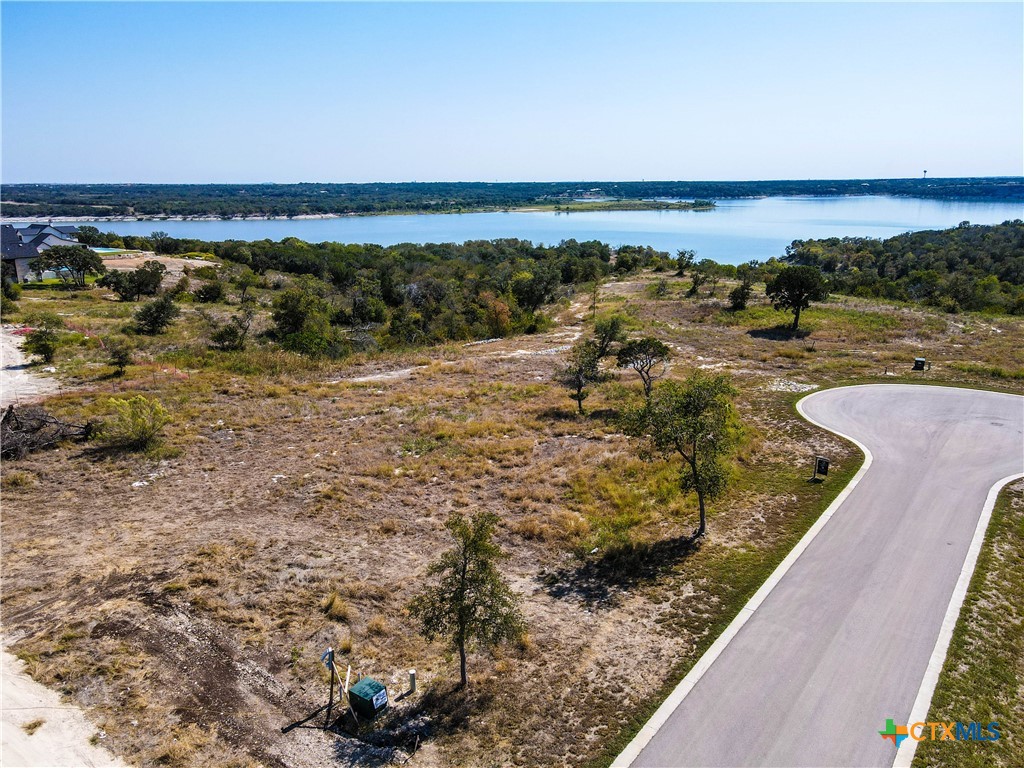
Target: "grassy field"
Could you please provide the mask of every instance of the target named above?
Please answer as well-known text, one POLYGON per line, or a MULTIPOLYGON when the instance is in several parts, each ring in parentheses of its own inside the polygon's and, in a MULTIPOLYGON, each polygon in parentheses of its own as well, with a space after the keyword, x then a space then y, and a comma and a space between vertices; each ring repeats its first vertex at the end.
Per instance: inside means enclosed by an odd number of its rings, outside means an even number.
POLYGON ((591 331, 588 295, 554 306, 555 329, 544 334, 408 352, 357 356, 340 363, 313 363, 258 341, 243 353, 209 351, 210 316, 225 318, 235 307, 189 305, 165 336, 135 338, 138 362, 117 378, 98 340, 121 335, 133 307, 109 300, 102 292, 35 291, 20 300, 19 317, 57 311, 76 331, 54 363, 68 388, 47 405, 77 419, 106 414, 110 396, 137 393, 159 398, 173 415, 163 447, 147 455, 112 453, 74 445, 3 464, 2 615, 6 635, 35 678, 66 693, 104 729, 108 746, 140 765, 318 765, 337 760, 379 765, 417 750, 413 765, 602 765, 619 750, 860 466, 859 451, 798 418, 793 403, 808 390, 847 383, 920 381, 1024 391, 1021 318, 949 315, 840 297, 804 313, 806 335, 793 339, 778 330, 789 318, 757 300, 749 311, 728 313, 720 293, 683 299, 689 281, 671 278, 660 299, 650 289, 654 275, 604 285, 598 310, 628 314, 636 331, 660 337, 675 353, 667 376, 680 377, 697 367, 731 374, 743 428, 728 493, 710 508, 709 535, 697 548, 684 543, 696 520, 695 501, 678 491, 678 465, 650 455, 618 429, 616 416, 639 399, 640 382, 622 371, 594 391, 583 418, 550 376, 572 342, 591 331), (452 509, 495 511, 501 518, 498 540, 512 557, 503 568, 523 600, 530 635, 516 646, 470 657, 471 687, 458 692, 456 664, 442 648, 419 639, 404 608, 446 539, 442 523, 452 509), (327 678, 318 656, 331 644, 343 665, 387 683, 395 700, 411 667, 419 672, 419 692, 401 700, 378 730, 351 739, 310 729, 280 730, 325 703, 327 678), (830 456, 834 470, 825 484, 807 483, 813 455, 830 456), (909 371, 918 354, 934 362, 929 372, 909 371))

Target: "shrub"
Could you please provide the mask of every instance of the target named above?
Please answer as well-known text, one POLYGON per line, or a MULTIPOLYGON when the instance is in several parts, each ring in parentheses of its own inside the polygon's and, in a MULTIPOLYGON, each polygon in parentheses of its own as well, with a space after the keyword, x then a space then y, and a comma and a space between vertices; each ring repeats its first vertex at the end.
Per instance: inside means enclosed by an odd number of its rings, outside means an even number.
POLYGON ((126 367, 132 363, 133 357, 133 349, 126 341, 115 340, 107 343, 108 361, 116 370, 118 376, 123 376, 126 367))
POLYGON ((16 312, 18 310, 18 306, 16 302, 9 298, 5 293, 0 296, 0 315, 5 317, 16 312))
POLYGON ((197 301, 203 303, 214 303, 223 300, 225 293, 225 288, 224 283, 218 280, 214 280, 201 286, 194 291, 194 296, 197 301))
POLYGON ((135 313, 135 320, 138 331, 146 335, 156 335, 162 333, 180 313, 180 309, 174 304, 173 299, 169 294, 165 294, 153 301, 145 304, 135 313))
POLYGON ((191 274, 197 278, 203 280, 215 280, 219 279, 219 272, 217 267, 205 265, 192 269, 191 274))
POLYGON ((156 261, 148 260, 139 269, 127 271, 109 271, 96 282, 99 286, 109 288, 116 293, 121 301, 135 301, 142 295, 156 295, 166 271, 165 265, 156 261))
POLYGON ((48 311, 37 311, 26 314, 25 318, 25 323, 29 326, 35 328, 42 328, 54 330, 65 328, 65 323, 63 319, 54 312, 48 311))
POLYGON ((172 297, 177 298, 181 297, 188 293, 190 289, 190 282, 188 276, 183 274, 181 278, 167 291, 172 297))
POLYGON ((114 411, 114 415, 100 428, 100 438, 110 445, 128 450, 146 450, 158 444, 162 428, 171 422, 171 418, 158 399, 138 395, 129 399, 111 398, 108 403, 114 411))
POLYGON ((26 335, 23 345, 23 349, 30 354, 39 356, 43 362, 49 363, 53 361, 60 340, 57 332, 49 328, 40 328, 32 331, 26 335))

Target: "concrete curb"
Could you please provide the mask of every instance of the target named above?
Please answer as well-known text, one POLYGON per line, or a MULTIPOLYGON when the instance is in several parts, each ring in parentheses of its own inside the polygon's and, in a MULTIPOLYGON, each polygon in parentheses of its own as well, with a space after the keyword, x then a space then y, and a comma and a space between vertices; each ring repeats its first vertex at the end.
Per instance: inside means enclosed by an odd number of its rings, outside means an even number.
MULTIPOLYGON (((1024 477, 1024 473, 1017 473, 998 480, 990 489, 972 539, 959 577, 952 594, 931 656, 907 722, 907 726, 926 720, 931 701, 941 673, 952 637, 972 578, 999 492, 1007 484, 1024 477)), ((919 742, 909 737, 904 740, 898 750, 893 763, 893 768, 910 768, 919 742)))
MULTIPOLYGON (((612 768, 626 768, 630 766, 725 649, 734 637, 790 569, 859 483, 872 464, 873 456, 866 446, 850 436, 840 433, 808 417, 803 408, 804 401, 831 390, 827 389, 807 395, 796 403, 797 411, 805 420, 853 443, 864 453, 865 461, 850 481, 794 547, 728 626, 702 656, 633 739, 612 763, 612 768)), ((868 384, 845 388, 877 386, 868 384)))

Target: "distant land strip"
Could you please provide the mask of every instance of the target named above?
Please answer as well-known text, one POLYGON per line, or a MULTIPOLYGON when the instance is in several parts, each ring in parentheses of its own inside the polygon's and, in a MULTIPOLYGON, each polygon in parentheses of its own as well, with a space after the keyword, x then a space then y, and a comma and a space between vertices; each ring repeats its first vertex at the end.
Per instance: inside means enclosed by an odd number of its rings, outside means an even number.
POLYGON ((877 195, 975 201, 1024 201, 1024 177, 988 177, 984 178, 945 178, 763 181, 501 182, 454 182, 247 184, 5 184, 0 192, 2 217, 13 220, 38 217, 103 219, 184 217, 188 218, 313 217, 415 213, 455 213, 531 209, 572 211, 622 210, 712 209, 714 200, 779 196, 822 196, 877 195))

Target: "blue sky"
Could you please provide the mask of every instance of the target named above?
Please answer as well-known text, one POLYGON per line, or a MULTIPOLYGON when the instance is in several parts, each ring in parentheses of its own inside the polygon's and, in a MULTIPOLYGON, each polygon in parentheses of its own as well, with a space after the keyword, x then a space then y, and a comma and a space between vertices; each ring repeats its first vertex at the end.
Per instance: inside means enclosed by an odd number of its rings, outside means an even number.
POLYGON ((1024 4, 1010 3, 529 3, 525 4, 187 3, 2 3, 2 181, 7 182, 171 182, 865 178, 933 176, 1022 175, 1024 165, 1024 4))

